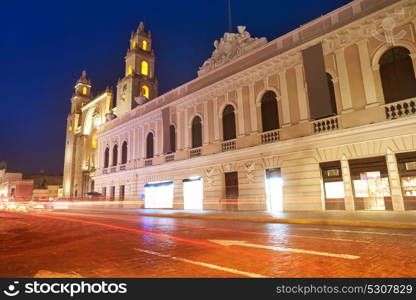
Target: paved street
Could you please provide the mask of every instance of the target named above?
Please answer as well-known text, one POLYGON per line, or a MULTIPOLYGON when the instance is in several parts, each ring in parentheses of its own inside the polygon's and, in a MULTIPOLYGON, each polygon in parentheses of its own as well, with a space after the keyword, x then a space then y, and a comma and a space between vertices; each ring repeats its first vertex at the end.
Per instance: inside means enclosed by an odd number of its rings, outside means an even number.
POLYGON ((24 213, 0 212, 0 277, 78 276, 83 277, 416 277, 416 235, 414 230, 409 230, 309 225, 264 224, 251 222, 141 217, 124 214, 118 211, 86 211, 24 213))

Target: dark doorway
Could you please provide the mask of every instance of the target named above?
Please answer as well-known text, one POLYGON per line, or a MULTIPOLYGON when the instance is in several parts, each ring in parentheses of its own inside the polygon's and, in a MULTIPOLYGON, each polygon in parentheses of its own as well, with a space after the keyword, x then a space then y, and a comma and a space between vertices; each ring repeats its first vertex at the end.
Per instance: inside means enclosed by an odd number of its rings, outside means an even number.
POLYGON ((238 172, 232 172, 228 173, 225 173, 225 209, 228 210, 238 210, 239 187, 238 174, 238 172))
POLYGON ((114 201, 115 197, 115 186, 112 186, 110 190, 110 200, 113 201, 114 201))
POLYGON ((125 185, 121 185, 120 188, 119 196, 119 200, 122 201, 125 199, 125 185))

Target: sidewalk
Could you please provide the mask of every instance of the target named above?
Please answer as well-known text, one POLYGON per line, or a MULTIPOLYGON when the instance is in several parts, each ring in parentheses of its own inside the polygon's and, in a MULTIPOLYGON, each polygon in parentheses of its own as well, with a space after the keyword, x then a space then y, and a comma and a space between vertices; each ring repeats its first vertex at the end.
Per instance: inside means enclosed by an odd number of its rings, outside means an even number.
POLYGON ((416 229, 416 211, 398 212, 372 211, 361 211, 347 212, 343 211, 329 212, 291 212, 279 213, 257 212, 240 212, 218 211, 196 211, 174 210, 150 209, 138 209, 117 207, 107 208, 90 208, 84 207, 83 210, 106 212, 131 215, 155 217, 190 219, 220 220, 229 221, 237 221, 263 223, 302 224, 365 227, 391 228, 400 229, 416 229))

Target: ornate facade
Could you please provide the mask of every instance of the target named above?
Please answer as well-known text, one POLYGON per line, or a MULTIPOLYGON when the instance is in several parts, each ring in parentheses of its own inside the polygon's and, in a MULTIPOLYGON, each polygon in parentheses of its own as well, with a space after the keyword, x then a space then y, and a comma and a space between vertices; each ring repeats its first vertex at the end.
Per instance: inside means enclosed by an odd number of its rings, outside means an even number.
MULTIPOLYGON (((263 39, 253 39, 243 26, 235 33, 226 33, 220 41, 215 42, 215 51, 199 70, 197 78, 161 96, 157 96, 157 82, 154 78, 154 55, 147 53, 150 71, 147 76, 140 76, 127 87, 126 100, 122 100, 124 84, 117 85, 117 107, 107 122, 97 127, 97 147, 95 151, 94 172, 87 173, 95 181, 94 190, 112 198, 127 198, 139 201, 149 208, 268 210, 416 210, 416 26, 416 0, 356 0, 344 6, 270 42, 263 39), (143 98, 142 79, 152 92, 143 98)), ((83 178, 81 166, 88 161, 88 155, 80 155, 75 159, 74 149, 86 149, 78 141, 88 139, 68 131, 65 174, 73 173, 72 178, 83 178)), ((77 126, 84 126, 82 114, 76 113, 68 119, 68 129, 77 120, 77 126)), ((126 65, 126 76, 138 68, 140 59, 126 65)), ((76 181, 66 181, 68 191, 74 191, 76 181)), ((83 102, 82 97, 72 103, 83 102)))

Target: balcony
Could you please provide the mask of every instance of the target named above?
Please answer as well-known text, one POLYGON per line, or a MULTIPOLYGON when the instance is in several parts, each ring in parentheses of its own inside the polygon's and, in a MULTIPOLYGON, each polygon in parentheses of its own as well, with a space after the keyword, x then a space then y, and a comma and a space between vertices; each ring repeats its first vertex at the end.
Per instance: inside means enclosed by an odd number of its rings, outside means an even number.
POLYGON ((150 159, 146 159, 145 162, 145 167, 148 167, 153 165, 153 159, 152 158, 150 159))
POLYGON ((198 148, 190 150, 190 158, 195 158, 201 156, 202 153, 201 148, 198 148))
POLYGON ((105 170, 104 168, 102 173, 104 174, 108 174, 108 170, 109 171, 107 167, 105 170))
POLYGON ((402 101, 389 104, 385 105, 385 109, 386 117, 387 120, 392 120, 413 115, 416 115, 416 100, 414 97, 413 99, 409 99, 402 101))
POLYGON ((120 171, 125 171, 126 169, 126 164, 122 164, 124 165, 120 165, 120 171))
POLYGON ((222 152, 226 152, 236 150, 236 140, 232 140, 230 141, 226 141, 222 143, 222 152))
POLYGON ((110 173, 113 173, 117 172, 117 168, 118 167, 114 166, 110 168, 110 173))
POLYGON ((267 132, 261 134, 261 140, 262 144, 267 144, 276 142, 280 140, 280 130, 281 129, 267 132))
POLYGON ((336 117, 332 117, 315 121, 313 122, 313 126, 314 134, 318 134, 325 133, 333 131, 340 129, 340 120, 339 116, 334 116, 336 117))
POLYGON ((175 160, 175 155, 176 154, 173 153, 165 155, 165 161, 166 163, 171 162, 175 160))

